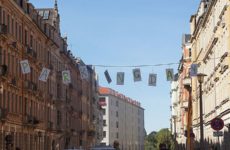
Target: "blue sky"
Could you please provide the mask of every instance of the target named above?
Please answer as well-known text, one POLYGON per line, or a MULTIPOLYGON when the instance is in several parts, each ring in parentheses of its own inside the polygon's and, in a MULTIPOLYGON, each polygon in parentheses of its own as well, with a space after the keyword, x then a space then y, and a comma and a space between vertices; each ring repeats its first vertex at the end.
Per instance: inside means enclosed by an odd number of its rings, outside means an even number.
MULTIPOLYGON (((190 16, 196 12, 199 4, 200 0, 110 0, 59 0, 58 3, 61 20, 61 29, 62 35, 67 35, 69 47, 75 56, 81 57, 86 64, 115 65, 129 65, 129 66, 146 64, 151 65, 159 64, 178 63, 181 56, 181 42, 183 33, 189 33, 189 22, 190 16)), ((170 128, 170 107, 171 103, 170 96, 170 82, 166 82, 165 71, 166 68, 174 68, 175 73, 178 65, 166 65, 157 67, 141 67, 142 81, 134 83, 132 76, 132 67, 126 68, 119 67, 113 68, 108 67, 104 68, 96 67, 96 70, 99 75, 100 85, 111 88, 131 98, 139 101, 145 110, 145 127, 148 134, 152 131, 157 131, 162 128, 170 128), (157 73, 157 87, 148 87, 148 77, 149 73, 157 73), (116 72, 125 72, 125 85, 121 86, 116 85, 116 72), (104 72, 107 68, 113 81, 110 85, 107 83, 104 76, 104 72)), ((53 7, 54 0, 29 0, 37 8, 46 7, 44 8, 53 7)))

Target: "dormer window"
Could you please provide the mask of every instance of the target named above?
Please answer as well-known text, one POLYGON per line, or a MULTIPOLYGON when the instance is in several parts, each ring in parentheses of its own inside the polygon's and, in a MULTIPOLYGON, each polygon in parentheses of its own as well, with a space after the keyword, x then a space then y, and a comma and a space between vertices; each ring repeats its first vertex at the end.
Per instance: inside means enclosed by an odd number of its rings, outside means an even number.
POLYGON ((43 18, 43 19, 48 20, 49 18, 49 11, 48 10, 44 11, 43 18))

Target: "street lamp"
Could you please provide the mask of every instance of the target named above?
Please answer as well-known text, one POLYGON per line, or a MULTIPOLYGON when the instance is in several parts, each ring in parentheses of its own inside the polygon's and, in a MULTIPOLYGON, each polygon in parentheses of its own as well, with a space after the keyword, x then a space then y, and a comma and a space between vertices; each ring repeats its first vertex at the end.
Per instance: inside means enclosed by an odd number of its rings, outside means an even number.
POLYGON ((199 93, 200 99, 200 149, 203 150, 204 148, 204 138, 203 123, 203 113, 202 98, 202 84, 204 80, 204 77, 208 75, 201 73, 199 73, 198 75, 197 73, 197 77, 199 84, 199 91, 200 95, 199 93))

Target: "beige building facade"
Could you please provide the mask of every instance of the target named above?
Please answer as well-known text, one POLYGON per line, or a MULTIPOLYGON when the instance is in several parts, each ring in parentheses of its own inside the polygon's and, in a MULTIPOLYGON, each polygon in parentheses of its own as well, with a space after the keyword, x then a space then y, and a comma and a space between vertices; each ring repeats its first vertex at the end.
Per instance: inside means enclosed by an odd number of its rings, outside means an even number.
MULTIPOLYGON (((190 22, 191 26, 191 30, 192 58, 192 62, 198 64, 198 73, 205 73, 206 75, 203 85, 203 96, 202 94, 203 102, 204 136, 205 142, 207 147, 218 142, 218 138, 213 136, 214 129, 213 131, 210 124, 212 119, 217 117, 222 119, 225 125, 222 131, 224 135, 220 137, 220 144, 223 149, 229 147, 229 131, 227 127, 230 123, 230 103, 229 99, 230 95, 229 91, 230 89, 229 59, 230 41, 230 13, 229 0, 211 0, 207 1, 201 1, 198 10, 196 14, 192 16, 190 22)), ((199 92, 199 86, 196 78, 194 78, 192 82, 193 100, 193 130, 195 134, 195 140, 199 142, 200 136, 200 123, 199 118, 200 114, 199 109, 199 101, 200 97, 199 92)))

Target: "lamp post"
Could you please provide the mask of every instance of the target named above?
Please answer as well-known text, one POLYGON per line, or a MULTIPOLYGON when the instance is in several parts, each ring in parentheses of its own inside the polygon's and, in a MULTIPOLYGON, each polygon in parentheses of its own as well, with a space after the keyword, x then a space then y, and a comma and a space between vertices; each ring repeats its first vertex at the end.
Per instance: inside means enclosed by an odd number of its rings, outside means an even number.
POLYGON ((203 150, 204 148, 204 138, 203 123, 203 111, 202 96, 202 92, 203 94, 202 89, 202 84, 204 80, 204 77, 208 75, 201 73, 199 73, 198 75, 197 73, 197 77, 199 84, 199 88, 200 104, 200 149, 203 150))

